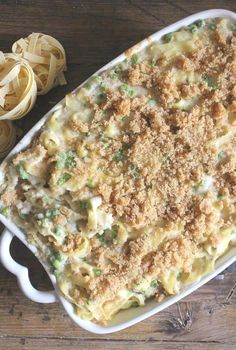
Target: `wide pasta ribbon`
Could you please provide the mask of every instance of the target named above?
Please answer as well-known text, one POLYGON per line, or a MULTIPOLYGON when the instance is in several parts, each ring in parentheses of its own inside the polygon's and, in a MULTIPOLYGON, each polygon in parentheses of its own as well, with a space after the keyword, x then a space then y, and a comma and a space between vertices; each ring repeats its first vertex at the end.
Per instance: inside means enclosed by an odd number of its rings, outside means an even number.
POLYGON ((15 42, 12 47, 12 52, 18 55, 28 61, 34 72, 37 85, 38 94, 41 95, 46 94, 49 90, 58 85, 62 85, 67 84, 63 73, 66 69, 66 60, 65 51, 61 44, 54 38, 48 35, 40 33, 32 33, 26 38, 22 38, 15 42))
POLYGON ((14 120, 22 117, 30 111, 34 104, 36 99, 37 91, 37 87, 34 76, 34 73, 28 62, 14 54, 9 53, 4 54, 0 51, 0 120, 9 119, 14 120))
POLYGON ((8 153, 10 149, 14 146, 16 138, 16 130, 12 124, 12 122, 4 120, 5 121, 0 121, 0 158, 2 158, 8 153))
POLYGON ((64 49, 60 43, 51 36, 40 33, 33 33, 26 38, 22 38, 15 42, 12 47, 12 53, 4 53, 0 51, 0 158, 4 157, 14 145, 16 137, 16 131, 11 122, 7 122, 6 119, 13 120, 21 118, 31 110, 36 100, 36 96, 46 94, 49 90, 58 85, 67 84, 63 73, 66 69, 66 58, 64 49))

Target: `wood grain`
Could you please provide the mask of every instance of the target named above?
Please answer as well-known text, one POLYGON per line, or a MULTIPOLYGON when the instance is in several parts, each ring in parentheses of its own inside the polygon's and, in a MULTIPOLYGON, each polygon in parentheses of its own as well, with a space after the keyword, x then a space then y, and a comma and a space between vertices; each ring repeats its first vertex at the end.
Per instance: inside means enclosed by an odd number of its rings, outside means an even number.
MULTIPOLYGON (((224 280, 213 280, 178 304, 129 329, 111 335, 101 336, 91 334, 77 327, 68 317, 60 305, 40 305, 27 300, 19 290, 15 278, 0 265, 0 349, 9 350, 36 350, 44 348, 52 350, 83 349, 90 349, 95 346, 97 350, 117 349, 182 350, 236 350, 236 295, 235 291, 236 271, 226 272, 224 280)), ((236 0, 228 0, 191 1, 185 0, 178 1, 110 0, 97 1, 53 0, 49 1, 0 0, 0 49, 7 52, 15 40, 34 31, 47 33, 56 37, 65 46, 68 62, 67 85, 53 90, 45 96, 39 97, 35 106, 31 113, 17 124, 24 134, 60 99, 98 69, 122 52, 148 35, 192 13, 212 8, 223 8, 236 11, 236 0)), ((30 268, 30 276, 35 286, 42 290, 51 289, 51 284, 37 260, 16 238, 12 246, 12 254, 16 260, 30 268)))

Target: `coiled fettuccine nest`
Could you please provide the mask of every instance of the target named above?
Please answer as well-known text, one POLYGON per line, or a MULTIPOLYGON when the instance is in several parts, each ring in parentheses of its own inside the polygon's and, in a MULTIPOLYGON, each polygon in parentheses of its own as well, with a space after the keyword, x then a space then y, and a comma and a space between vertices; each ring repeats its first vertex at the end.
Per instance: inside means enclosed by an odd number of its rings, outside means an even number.
POLYGON ((66 81, 63 73, 66 69, 66 60, 64 48, 57 40, 50 36, 39 33, 33 33, 26 38, 21 39, 13 44, 12 49, 13 53, 4 53, 0 51, 0 158, 7 154, 14 144, 16 137, 16 132, 13 125, 5 119, 13 120, 21 118, 31 110, 36 100, 36 95, 46 94, 51 89, 58 84, 63 85, 66 81))
POLYGON ((66 81, 63 73, 66 69, 66 60, 64 48, 62 46, 57 40, 50 36, 40 33, 33 33, 26 38, 22 38, 15 42, 12 47, 12 52, 27 60, 33 70, 35 74, 35 79, 37 84, 38 94, 41 95, 45 94, 54 87, 59 84, 61 85, 66 84, 66 81))
POLYGON ((35 102, 37 93, 37 88, 34 76, 34 72, 28 63, 23 59, 15 55, 10 53, 4 54, 0 51, 0 120, 7 119, 15 120, 22 117, 31 110, 35 102))
POLYGON ((12 122, 4 120, 5 121, 0 121, 0 158, 3 158, 10 150, 14 145, 15 144, 16 136, 16 131, 13 125, 12 126, 12 122))

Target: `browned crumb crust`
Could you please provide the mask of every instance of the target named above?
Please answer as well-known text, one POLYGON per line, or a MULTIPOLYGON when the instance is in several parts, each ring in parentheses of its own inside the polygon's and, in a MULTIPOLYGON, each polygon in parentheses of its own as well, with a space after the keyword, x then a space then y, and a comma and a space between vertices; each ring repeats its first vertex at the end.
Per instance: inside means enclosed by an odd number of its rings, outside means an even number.
MULTIPOLYGON (((119 251, 120 247, 114 248, 96 246, 96 239, 92 240, 94 246, 93 255, 89 258, 92 263, 97 264, 103 268, 102 275, 90 281, 87 286, 91 297, 105 296, 112 299, 117 291, 132 280, 138 280, 146 271, 157 276, 173 266, 181 267, 185 273, 189 272, 191 260, 197 246, 195 239, 207 234, 213 243, 216 239, 214 232, 215 226, 226 227, 235 222, 236 184, 236 159, 235 152, 236 140, 234 135, 224 151, 224 159, 219 159, 214 141, 229 132, 229 125, 236 125, 236 37, 229 40, 217 29, 206 47, 201 47, 193 53, 178 56, 171 63, 162 58, 152 67, 147 60, 130 67, 123 76, 124 83, 134 86, 138 85, 148 88, 150 95, 132 98, 119 91, 106 90, 106 100, 99 105, 89 99, 90 106, 95 114, 91 125, 72 121, 70 127, 75 131, 100 133, 112 122, 117 123, 123 133, 116 138, 107 140, 99 138, 95 145, 85 141, 83 146, 94 151, 92 161, 85 165, 79 161, 73 173, 89 178, 93 164, 98 164, 104 175, 109 175, 107 180, 98 181, 91 191, 96 195, 101 195, 103 199, 103 209, 112 212, 114 217, 120 219, 134 229, 139 230, 154 224, 161 223, 161 230, 173 229, 181 225, 184 234, 160 245, 157 251, 153 251, 151 241, 146 239, 145 234, 127 242, 124 251, 119 251), (187 83, 175 84, 170 70, 172 66, 190 72, 194 72, 216 81, 216 85, 211 88, 203 78, 201 84, 187 83), (213 176, 215 180, 214 185, 224 199, 214 206, 215 199, 211 193, 206 193, 199 196, 195 193, 195 188, 201 181, 204 175, 213 176), (172 107, 181 98, 190 98, 197 94, 199 102, 189 110, 182 110, 172 107), (224 208, 228 214, 220 218, 217 214, 217 210, 224 208), (153 106, 147 102, 152 98, 158 102, 153 106), (101 117, 104 113, 110 117, 105 119, 101 117), (123 157, 115 157, 116 153, 123 157)), ((80 243, 80 236, 76 239, 69 234, 64 247, 56 247, 63 252, 75 250, 80 243)), ((13 203, 15 194, 6 191, 1 198, 7 206, 13 203)), ((82 189, 70 195, 75 202, 87 189, 82 189)), ((64 224, 66 214, 62 213, 54 219, 57 224, 64 224)), ((161 300, 164 293, 159 293, 157 297, 161 300)), ((55 245, 54 239, 50 239, 50 243, 55 245)), ((39 147, 37 152, 44 152, 39 147)), ((15 161, 19 161, 20 154, 15 161)))
MULTIPOLYGON (((148 106, 146 97, 135 98, 131 100, 125 95, 109 94, 106 102, 112 117, 117 119, 116 113, 128 115, 125 127, 126 132, 122 142, 114 140, 106 152, 108 172, 111 167, 117 175, 122 174, 121 180, 116 183, 101 184, 95 191, 103 197, 104 207, 113 211, 114 216, 122 217, 124 221, 138 230, 157 221, 165 222, 164 227, 183 225, 184 236, 174 239, 159 247, 157 252, 153 252, 147 241, 142 237, 130 242, 127 249, 128 253, 123 255, 103 249, 98 253, 110 258, 114 265, 100 277, 89 283, 89 289, 92 296, 106 295, 112 298, 116 292, 132 279, 136 280, 147 271, 157 275, 172 266, 178 266, 186 272, 190 272, 190 263, 197 245, 194 240, 206 234, 214 241, 214 226, 227 227, 235 221, 236 181, 236 158, 232 151, 236 141, 234 136, 226 148, 224 160, 219 160, 214 141, 228 132, 229 125, 235 122, 236 101, 235 97, 236 37, 228 43, 216 33, 208 47, 201 49, 195 53, 177 57, 174 63, 179 68, 188 71, 194 71, 202 76, 206 74, 210 76, 214 66, 214 77, 217 77, 217 88, 210 89, 204 81, 199 85, 191 84, 174 84, 169 71, 157 65, 151 68, 146 61, 129 69, 124 80, 131 85, 143 85, 150 89, 152 96, 158 100, 157 107, 148 106), (224 204, 232 214, 220 217, 216 214, 223 202, 219 201, 218 206, 214 206, 216 199, 210 194, 194 195, 194 188, 206 174, 215 178, 214 185, 219 193, 224 197, 224 204), (189 111, 173 109, 172 104, 182 97, 191 97, 197 93, 200 101, 189 111), (124 161, 114 162, 114 155, 121 147, 124 151, 124 161), (229 121, 227 111, 232 111, 229 121)), ((104 145, 100 144, 102 154, 104 145)))

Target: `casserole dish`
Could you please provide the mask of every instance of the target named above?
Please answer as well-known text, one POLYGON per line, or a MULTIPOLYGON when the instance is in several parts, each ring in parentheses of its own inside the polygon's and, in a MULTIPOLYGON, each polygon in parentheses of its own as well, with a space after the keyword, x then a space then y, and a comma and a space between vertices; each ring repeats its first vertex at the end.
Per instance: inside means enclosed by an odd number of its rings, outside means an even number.
MULTIPOLYGON (((56 284, 55 277, 50 274, 49 275, 55 287, 58 297, 70 315, 76 322, 84 328, 97 333, 105 333, 117 331, 133 324, 161 310, 167 306, 175 302, 191 292, 223 270, 225 268, 235 260, 235 248, 231 248, 229 252, 222 258, 217 261, 216 270, 203 278, 198 282, 185 289, 177 296, 165 298, 165 301, 156 306, 154 301, 150 301, 143 307, 136 310, 128 310, 120 312, 107 326, 99 326, 91 322, 82 320, 74 314, 72 305, 66 301, 57 289, 56 284)), ((169 32, 178 30, 180 27, 185 26, 199 19, 219 17, 229 17, 235 20, 235 14, 228 11, 220 10, 211 10, 191 16, 182 21, 178 22, 155 34, 129 50, 128 53, 136 53, 147 46, 153 40, 158 40, 160 37, 169 32)), ((6 162, 13 154, 17 153, 30 143, 32 139, 51 113, 56 111, 60 106, 60 102, 31 130, 15 148, 7 158, 6 162)), ((4 264, 9 267, 12 264, 7 263, 7 253, 10 240, 9 233, 5 233, 2 238, 2 250, 1 259, 4 264)), ((24 236, 11 222, 2 216, 0 216, 2 221, 8 229, 15 234, 25 243, 26 243, 24 236)), ((127 57, 123 54, 100 70, 96 74, 113 66, 113 65, 123 61, 127 57)), ((22 284, 22 276, 26 273, 22 270, 15 266, 12 271, 18 275, 22 284)), ((45 301, 49 302, 54 300, 55 298, 52 293, 45 295, 45 301)), ((39 299, 43 300, 42 294, 39 293, 39 299)), ((36 252, 29 244, 26 245, 36 252)), ((34 299, 37 299, 35 291, 34 299)))

